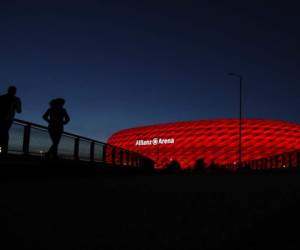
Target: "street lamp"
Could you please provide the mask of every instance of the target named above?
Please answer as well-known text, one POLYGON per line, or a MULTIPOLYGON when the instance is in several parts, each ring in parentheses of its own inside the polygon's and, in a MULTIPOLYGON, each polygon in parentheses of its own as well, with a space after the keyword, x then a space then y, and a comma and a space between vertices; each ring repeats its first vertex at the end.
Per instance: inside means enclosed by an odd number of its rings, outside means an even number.
POLYGON ((231 76, 238 77, 239 79, 239 161, 238 161, 240 168, 242 165, 242 78, 243 80, 242 76, 234 73, 229 73, 227 74, 231 76))
POLYGON ((159 144, 157 144, 157 166, 159 166, 159 156, 160 158, 159 152, 160 154, 159 149, 159 144))

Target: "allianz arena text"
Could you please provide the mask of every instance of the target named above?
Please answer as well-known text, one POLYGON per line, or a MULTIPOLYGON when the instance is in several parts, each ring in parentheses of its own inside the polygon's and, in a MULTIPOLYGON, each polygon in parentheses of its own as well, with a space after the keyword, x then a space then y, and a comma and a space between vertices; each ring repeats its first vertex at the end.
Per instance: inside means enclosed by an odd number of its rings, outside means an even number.
MULTIPOLYGON (((239 158, 239 119, 217 119, 215 120, 204 120, 172 123, 139 127, 127 129, 115 133, 108 139, 108 143, 128 150, 137 152, 155 161, 157 167, 163 167, 172 160, 178 161, 183 168, 193 167, 198 159, 203 159, 207 165, 213 162, 220 165, 236 163, 239 158)), ((259 159, 293 151, 300 150, 300 125, 294 123, 274 120, 242 119, 242 161, 249 161, 259 159)))

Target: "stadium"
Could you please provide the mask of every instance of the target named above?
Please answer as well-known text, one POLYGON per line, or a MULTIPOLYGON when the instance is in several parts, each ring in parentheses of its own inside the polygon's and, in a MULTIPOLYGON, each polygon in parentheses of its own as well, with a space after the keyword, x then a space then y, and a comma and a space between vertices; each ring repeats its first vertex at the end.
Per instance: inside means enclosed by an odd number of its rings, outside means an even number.
MULTIPOLYGON (((198 159, 202 159, 207 166, 213 162, 220 165, 233 164, 237 162, 239 158, 239 119, 216 119, 214 120, 202 120, 162 124, 125 129, 115 133, 108 139, 108 144, 139 153, 154 160, 157 168, 161 168, 173 160, 178 161, 182 168, 188 168, 193 167, 198 159)), ((300 125, 289 122, 272 120, 250 119, 242 119, 242 161, 245 162, 260 159, 290 152, 300 150, 300 125)))

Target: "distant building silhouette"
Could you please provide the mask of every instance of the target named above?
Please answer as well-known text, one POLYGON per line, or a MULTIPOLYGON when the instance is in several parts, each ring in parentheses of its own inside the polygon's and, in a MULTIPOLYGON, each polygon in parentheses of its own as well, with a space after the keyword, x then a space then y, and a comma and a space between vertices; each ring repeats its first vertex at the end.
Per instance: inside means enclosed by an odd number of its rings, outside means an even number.
POLYGON ((52 141, 52 145, 49 150, 48 153, 49 157, 53 158, 57 158, 57 155, 58 147, 62 134, 64 131, 64 125, 68 123, 70 120, 69 116, 67 112, 63 107, 65 103, 65 100, 61 98, 57 98, 50 101, 49 106, 50 104, 50 107, 45 113, 43 116, 43 119, 48 122, 48 130, 52 141))
POLYGON ((20 98, 19 99, 16 95, 17 89, 15 86, 10 86, 8 89, 7 94, 0 96, 0 141, 1 155, 6 155, 8 151, 9 135, 9 131, 12 125, 15 115, 15 113, 21 113, 22 111, 22 106, 20 98))

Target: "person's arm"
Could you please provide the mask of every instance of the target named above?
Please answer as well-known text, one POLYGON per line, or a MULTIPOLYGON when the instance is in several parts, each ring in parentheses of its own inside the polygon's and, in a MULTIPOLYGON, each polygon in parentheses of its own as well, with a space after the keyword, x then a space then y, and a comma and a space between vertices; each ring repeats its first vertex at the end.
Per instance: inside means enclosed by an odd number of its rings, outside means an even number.
POLYGON ((64 125, 68 123, 70 120, 70 118, 66 110, 65 109, 64 121, 64 125))
POLYGON ((16 105, 15 109, 17 113, 21 113, 22 111, 22 104, 20 98, 16 98, 16 105))
POLYGON ((50 121, 49 116, 50 112, 49 109, 44 113, 43 118, 43 119, 49 123, 50 121))

